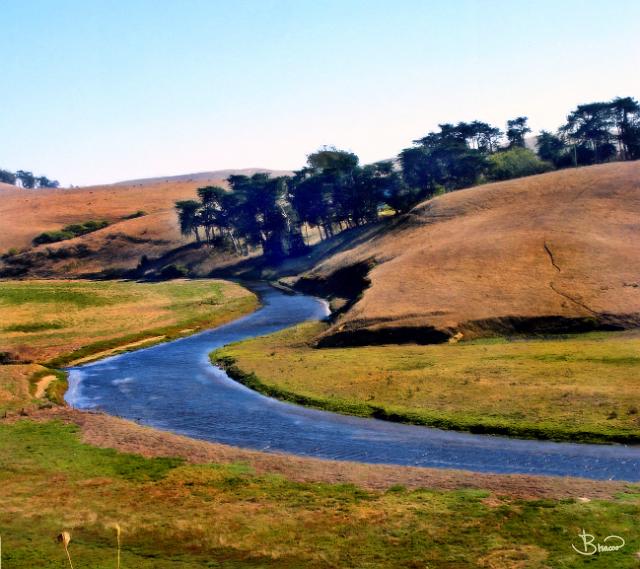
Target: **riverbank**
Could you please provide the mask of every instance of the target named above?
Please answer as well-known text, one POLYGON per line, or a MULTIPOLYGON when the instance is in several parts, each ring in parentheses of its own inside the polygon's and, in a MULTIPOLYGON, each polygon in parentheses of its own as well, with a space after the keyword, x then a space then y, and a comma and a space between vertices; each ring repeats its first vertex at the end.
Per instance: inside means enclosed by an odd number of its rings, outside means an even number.
POLYGON ((189 439, 105 415, 59 408, 36 411, 32 417, 0 421, 0 460, 2 464, 3 506, 0 517, 4 561, 13 568, 56 567, 65 561, 64 553, 52 538, 64 529, 72 534, 70 552, 76 566, 108 567, 116 557, 116 524, 120 527, 122 566, 149 569, 194 569, 203 565, 225 568, 308 568, 343 567, 384 568, 408 567, 505 568, 581 567, 585 560, 571 549, 571 542, 579 547, 582 527, 596 536, 621 535, 626 541, 624 550, 592 558, 593 567, 635 567, 640 540, 634 523, 640 513, 640 489, 637 485, 566 478, 487 475, 444 470, 341 463, 250 451, 189 439))
POLYGON ((73 363, 84 363, 119 353, 142 348, 192 334, 207 328, 219 326, 255 310, 259 303, 256 295, 237 284, 221 280, 204 279, 195 281, 180 280, 157 283, 142 283, 119 281, 0 281, 0 346, 7 365, 0 365, 0 412, 11 412, 52 402, 62 404, 66 385, 65 374, 58 369, 73 363), (56 378, 47 383, 42 397, 36 397, 40 381, 52 375, 56 378))
MULTIPOLYGON (((0 534, 3 540, 3 561, 17 569, 58 567, 66 562, 64 550, 52 539, 63 530, 71 533, 70 553, 76 567, 111 567, 115 562, 118 535, 122 566, 146 569, 194 569, 198 567, 295 569, 431 567, 446 568, 582 567, 584 558, 570 548, 584 527, 597 536, 620 535, 627 541, 624 550, 594 558, 593 567, 634 567, 640 542, 634 523, 640 514, 640 485, 569 478, 487 474, 450 470, 338 462, 248 450, 192 439, 146 427, 105 414, 81 412, 65 407, 27 411, 28 417, 14 415, 0 422, 0 480, 3 490, 3 507, 0 511, 0 534)), ((155 393, 160 395, 162 371, 172 382, 170 394, 178 391, 171 363, 186 357, 178 366, 209 349, 212 332, 167 346, 150 375, 155 393)), ((295 319, 321 313, 314 302, 303 311, 302 298, 279 295, 264 298, 265 308, 256 318, 264 331, 286 312, 280 301, 285 297, 295 319)), ((122 386, 122 369, 113 376, 100 375, 102 385, 122 386)), ((244 333, 257 333, 251 317, 237 324, 244 333)), ((145 369, 126 373, 130 390, 145 369)), ((154 357, 154 350, 113 360, 125 366, 127 357, 154 357)), ((226 400, 216 399, 215 414, 220 414, 226 400)), ((202 397, 206 384, 194 379, 202 397)), ((89 370, 106 374, 98 363, 89 370)), ((193 402, 192 383, 185 385, 193 402)), ((35 384, 43 387, 46 374, 35 384)))
POLYGON ((637 373, 640 363, 640 335, 633 332, 560 336, 543 339, 506 338, 430 346, 398 345, 351 348, 313 348, 313 341, 327 326, 321 323, 307 323, 278 333, 221 348, 211 355, 212 362, 223 367, 232 378, 265 395, 334 412, 462 431, 564 441, 606 443, 619 442, 636 444, 640 442, 640 377, 637 373))

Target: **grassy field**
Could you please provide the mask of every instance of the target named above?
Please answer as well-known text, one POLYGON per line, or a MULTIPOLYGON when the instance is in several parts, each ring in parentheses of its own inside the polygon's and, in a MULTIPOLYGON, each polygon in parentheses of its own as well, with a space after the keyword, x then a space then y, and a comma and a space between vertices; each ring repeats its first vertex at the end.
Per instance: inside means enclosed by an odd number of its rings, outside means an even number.
POLYGON ((584 558, 573 551, 570 544, 581 545, 577 535, 584 528, 600 540, 614 533, 627 541, 623 550, 590 557, 589 567, 637 567, 640 542, 636 524, 640 513, 640 495, 633 485, 610 500, 523 500, 475 489, 444 491, 393 486, 383 491, 367 490, 351 484, 302 483, 274 474, 256 473, 246 464, 189 464, 177 458, 147 458, 81 444, 76 427, 53 421, 44 423, 22 420, 12 423, 0 423, 0 484, 2 488, 0 527, 4 565, 8 568, 64 568, 66 554, 53 538, 63 530, 72 534, 69 550, 76 568, 106 569, 116 567, 116 523, 122 528, 122 567, 186 569, 200 567, 249 568, 320 568, 335 567, 382 568, 564 568, 584 566, 584 558))
POLYGON ((0 281, 0 351, 5 353, 15 365, 0 365, 0 411, 19 409, 32 403, 40 381, 47 382, 45 393, 49 399, 60 402, 64 389, 64 382, 52 369, 76 361, 82 361, 182 336, 206 327, 214 327, 253 310, 257 305, 257 297, 237 284, 214 280, 194 281, 174 281, 158 283, 67 281, 0 281))
POLYGON ((222 348, 211 355, 215 362, 224 364, 236 379, 266 394, 295 402, 339 412, 476 432, 490 432, 525 437, 602 442, 621 441, 640 442, 640 335, 636 333, 596 333, 547 339, 496 339, 426 346, 402 345, 344 348, 311 348, 310 343, 327 325, 311 322, 279 333, 222 348))

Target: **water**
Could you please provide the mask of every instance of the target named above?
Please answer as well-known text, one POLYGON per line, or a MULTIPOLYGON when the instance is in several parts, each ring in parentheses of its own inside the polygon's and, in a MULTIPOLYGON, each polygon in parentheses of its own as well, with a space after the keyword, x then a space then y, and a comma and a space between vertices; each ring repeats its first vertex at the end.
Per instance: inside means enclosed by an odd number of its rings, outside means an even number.
POLYGON ((476 435, 346 416, 301 407, 267 398, 237 383, 209 363, 208 354, 216 348, 240 340, 273 332, 307 320, 323 319, 329 312, 325 301, 302 295, 288 295, 266 285, 258 285, 255 290, 262 296, 263 308, 248 316, 224 326, 189 337, 70 369, 67 402, 77 408, 98 409, 165 430, 201 439, 254 449, 341 460, 472 470, 481 472, 579 476, 587 478, 640 481, 640 447, 617 445, 588 445, 521 440, 483 435, 476 435))

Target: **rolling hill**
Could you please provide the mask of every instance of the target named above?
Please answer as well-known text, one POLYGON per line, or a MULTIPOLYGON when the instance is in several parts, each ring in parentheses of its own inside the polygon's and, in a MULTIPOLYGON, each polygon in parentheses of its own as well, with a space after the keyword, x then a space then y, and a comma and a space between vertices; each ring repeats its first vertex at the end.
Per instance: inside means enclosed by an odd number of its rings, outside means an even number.
POLYGON ((371 239, 333 255, 300 277, 297 287, 343 298, 344 312, 320 339, 320 345, 353 345, 407 342, 429 343, 502 333, 580 331, 596 328, 616 329, 640 326, 640 161, 565 170, 462 190, 426 201, 371 239))
POLYGON ((182 182, 196 182, 200 185, 220 183, 220 180, 225 180, 232 175, 242 175, 251 176, 257 173, 267 173, 273 176, 278 176, 291 175, 292 171, 280 170, 273 170, 261 168, 245 168, 241 169, 229 169, 168 176, 164 177, 156 177, 130 180, 119 182, 113 185, 138 186, 152 185, 161 182, 169 183, 182 182))
POLYGON ((225 170, 162 178, 152 178, 91 187, 28 190, 4 184, 0 190, 0 217, 2 224, 0 235, 0 254, 14 249, 27 251, 19 255, 19 266, 30 266, 29 275, 66 276, 98 272, 115 268, 126 269, 135 267, 143 255, 158 257, 186 243, 178 228, 174 205, 177 200, 196 198, 196 189, 204 185, 226 185, 225 179, 232 174, 250 175, 259 171, 278 175, 286 172, 255 169, 225 170), (32 239, 42 232, 58 230, 68 224, 104 219, 111 223, 104 229, 77 238, 31 248, 32 239), (144 216, 131 219, 125 218, 143 210, 144 216))
POLYGON ((626 328, 640 325, 640 161, 565 170, 457 191, 423 202, 405 216, 344 233, 315 247, 308 256, 289 260, 278 267, 267 266, 263 260, 237 260, 215 250, 200 251, 182 247, 187 243, 180 234, 173 206, 176 200, 193 198, 197 187, 212 183, 222 184, 231 171, 82 188, 43 190, 3 189, 0 204, 1 220, 0 251, 28 246, 37 233, 92 219, 107 219, 112 225, 93 233, 57 243, 32 247, 17 257, 29 276, 71 276, 134 268, 143 256, 191 266, 193 274, 274 277, 293 274, 297 288, 331 297, 342 312, 319 340, 322 345, 414 342, 427 343, 504 333, 578 331, 596 328, 626 328), (124 218, 142 209, 147 214, 130 220, 124 218))

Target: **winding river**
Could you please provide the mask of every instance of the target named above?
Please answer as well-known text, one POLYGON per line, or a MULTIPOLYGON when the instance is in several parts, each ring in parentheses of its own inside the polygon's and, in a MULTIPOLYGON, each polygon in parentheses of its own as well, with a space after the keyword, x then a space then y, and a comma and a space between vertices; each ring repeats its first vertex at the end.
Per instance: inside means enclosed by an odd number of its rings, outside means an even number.
POLYGON ((481 472, 576 476, 594 479, 617 479, 640 482, 640 447, 617 445, 588 445, 511 439, 502 437, 461 433, 340 415, 285 403, 261 395, 233 381, 223 371, 209 364, 208 355, 213 349, 229 343, 273 332, 307 320, 323 319, 328 313, 327 303, 313 297, 286 294, 265 284, 253 287, 262 297, 263 307, 254 313, 224 326, 164 344, 111 357, 91 364, 70 368, 67 402, 77 408, 98 409, 158 428, 200 439, 271 452, 283 452, 329 459, 470 470, 481 472))

